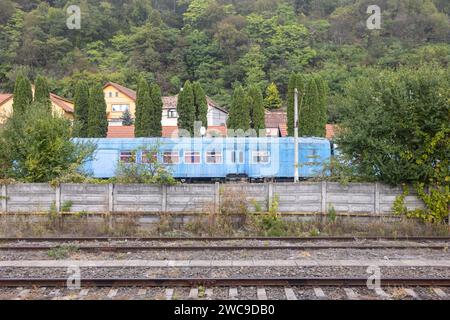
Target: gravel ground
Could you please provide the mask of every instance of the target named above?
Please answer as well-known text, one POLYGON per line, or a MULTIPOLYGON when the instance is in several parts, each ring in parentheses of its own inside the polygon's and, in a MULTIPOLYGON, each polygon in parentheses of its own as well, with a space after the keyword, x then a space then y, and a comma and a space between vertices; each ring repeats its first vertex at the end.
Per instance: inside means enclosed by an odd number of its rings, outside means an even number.
POLYGON ((266 294, 268 299, 271 300, 287 300, 284 288, 278 287, 269 287, 267 288, 266 289, 266 294))
POLYGON ((308 245, 368 245, 425 245, 429 244, 444 245, 450 245, 450 241, 421 241, 399 240, 377 240, 355 239, 350 241, 316 240, 312 237, 307 240, 219 240, 215 241, 201 240, 191 240, 161 241, 118 240, 100 241, 70 241, 66 242, 48 241, 1 241, 0 237, 0 245, 23 246, 45 246, 56 245, 93 246, 97 245, 102 246, 126 246, 130 245, 137 246, 171 246, 175 247, 182 246, 194 245, 211 246, 209 247, 229 245, 242 246, 253 246, 290 245, 294 246, 303 244, 308 245))
POLYGON ((318 300, 318 298, 315 294, 312 288, 300 288, 296 287, 295 289, 294 287, 294 293, 295 293, 298 300, 318 300))
MULTIPOLYGON (((188 277, 209 278, 207 277, 224 278, 235 277, 250 278, 259 276, 264 277, 334 277, 338 276, 361 277, 367 277, 366 267, 337 267, 278 267, 274 268, 264 267, 239 267, 191 268, 187 267, 157 268, 128 267, 118 268, 81 268, 81 278, 98 278, 121 277, 137 278, 146 277, 151 278, 188 277)), ((421 277, 432 276, 442 278, 450 278, 450 268, 434 267, 381 267, 381 282, 384 277, 421 277)), ((0 277, 67 277, 67 270, 64 268, 14 268, 6 267, 0 269, 0 277)))
POLYGON ((257 298, 257 288, 255 287, 239 287, 237 288, 238 292, 238 296, 237 299, 240 300, 256 300, 257 298))
POLYGON ((10 251, 0 250, 0 260, 4 261, 9 260, 52 260, 56 259, 87 260, 135 260, 139 259, 154 260, 207 260, 211 259, 216 260, 238 260, 257 259, 261 260, 280 259, 359 259, 363 257, 369 259, 428 259, 432 260, 449 259, 450 255, 449 250, 425 249, 427 248, 413 249, 318 249, 293 250, 289 249, 275 250, 230 250, 226 251, 204 250, 174 251, 163 250, 153 251, 110 252, 106 251, 100 252, 92 252, 77 250, 73 249, 62 249, 56 257, 55 252, 59 249, 33 251, 10 251))

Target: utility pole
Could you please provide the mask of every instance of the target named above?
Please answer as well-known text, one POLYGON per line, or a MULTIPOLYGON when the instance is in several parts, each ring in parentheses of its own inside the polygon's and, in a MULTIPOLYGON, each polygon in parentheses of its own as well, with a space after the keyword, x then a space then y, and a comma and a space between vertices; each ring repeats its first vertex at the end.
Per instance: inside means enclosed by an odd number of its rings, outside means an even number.
POLYGON ((299 154, 298 145, 298 90, 299 89, 295 88, 294 93, 294 183, 295 183, 299 182, 298 163, 298 152, 299 154))

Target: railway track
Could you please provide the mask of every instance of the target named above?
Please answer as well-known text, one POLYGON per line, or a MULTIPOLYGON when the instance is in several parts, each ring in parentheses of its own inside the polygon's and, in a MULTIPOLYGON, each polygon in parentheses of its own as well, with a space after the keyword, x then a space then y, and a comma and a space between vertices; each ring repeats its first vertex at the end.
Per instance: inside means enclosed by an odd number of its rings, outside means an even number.
POLYGON ((0 246, 0 251, 35 251, 50 250, 68 246, 78 251, 92 252, 155 251, 201 251, 205 250, 220 251, 234 251, 243 250, 247 251, 302 250, 346 249, 365 250, 388 249, 416 249, 447 250, 450 244, 450 237, 367 237, 363 238, 347 237, 315 237, 311 238, 287 237, 278 238, 274 237, 215 237, 211 238, 191 237, 187 238, 151 237, 144 238, 134 237, 70 237, 56 238, 0 238, 0 244, 8 244, 0 246), (366 241, 385 241, 382 243, 360 243, 366 241), (281 242, 289 242, 289 244, 268 243, 271 241, 281 242), (81 245, 79 244, 84 242, 94 242, 95 244, 81 245), (225 244, 219 244, 226 241, 231 241, 237 243, 225 244), (258 241, 262 243, 246 243, 246 241, 258 241), (39 244, 47 241, 53 244, 39 244), (317 241, 330 242, 316 244, 317 241), (187 242, 187 245, 182 245, 182 242, 187 242), (200 242, 195 245, 191 242, 200 242), (109 244, 96 244, 96 242, 109 244), (28 245, 33 242, 38 244, 28 245), (170 242, 174 243, 170 245, 166 245, 170 242))
MULTIPOLYGON (((257 246, 237 246, 209 246, 205 245, 201 246, 151 246, 137 245, 99 246, 74 246, 73 249, 77 251, 96 252, 113 252, 146 251, 202 251, 206 250, 217 251, 236 251, 240 250, 253 251, 259 250, 263 251, 284 250, 313 250, 336 249, 368 250, 385 249, 393 249, 397 250, 408 249, 420 249, 441 250, 445 250, 449 248, 449 245, 418 244, 420 245, 403 245, 387 244, 385 245, 299 245, 279 245, 257 246)), ((48 245, 44 246, 0 246, 0 251, 46 251, 65 247, 60 245, 48 245)))
POLYGON ((93 299, 159 299, 170 300, 174 299, 203 300, 230 300, 247 299, 270 300, 374 300, 383 299, 445 300, 450 299, 449 280, 430 278, 396 278, 384 279, 379 287, 370 289, 366 287, 366 278, 254 278, 250 279, 228 278, 195 278, 133 279, 119 278, 83 279, 79 287, 73 288, 67 287, 67 280, 62 278, 47 278, 43 279, 21 278, 0 278, 0 298, 17 300, 30 299, 50 299, 54 300, 93 299))
MULTIPOLYGON (((255 278, 232 278, 226 278, 86 278, 82 278, 81 285, 85 287, 182 287, 203 286, 207 287, 214 286, 300 286, 337 286, 335 287, 349 286, 356 287, 367 286, 367 278, 339 277, 334 278, 328 277, 295 277, 255 278)), ((63 287, 67 286, 67 278, 0 278, 0 287, 63 287)), ((425 278, 402 278, 383 278, 381 282, 381 286, 416 286, 427 287, 431 286, 450 287, 450 279, 444 278, 429 277, 425 278)))
POLYGON ((2 264, 6 271, 0 276, 0 298, 31 299, 36 297, 56 299, 89 299, 93 298, 108 299, 120 298, 141 299, 289 299, 396 299, 399 290, 403 299, 448 299, 450 295, 450 281, 446 251, 450 243, 450 237, 315 237, 311 238, 293 237, 216 237, 212 238, 194 237, 177 238, 166 237, 47 237, 43 238, 0 238, 0 252, 4 252, 2 264), (66 247, 76 251, 121 252, 148 251, 152 254, 123 255, 119 258, 107 256, 107 260, 89 260, 89 255, 78 261, 79 255, 72 259, 48 260, 39 251, 66 247), (288 251, 260 254, 256 251, 293 250, 301 251, 322 249, 399 249, 420 249, 443 250, 426 253, 428 260, 424 260, 424 251, 420 251, 420 257, 413 259, 414 253, 404 251, 404 256, 379 251, 364 254, 359 251, 352 256, 342 255, 342 251, 313 254, 313 258, 288 251), (384 268, 380 292, 367 290, 366 266, 373 264, 384 268), (79 290, 72 291, 67 288, 66 267, 73 264, 84 269, 79 290), (212 260, 211 252, 201 255, 186 251, 209 251, 218 251, 212 260), (239 249, 252 252, 244 252, 235 254, 239 249), (28 255, 20 252, 37 251, 28 255), (8 253, 18 251, 17 255, 8 253))
POLYGON ((429 236, 393 237, 369 236, 351 236, 340 236, 336 237, 332 236, 302 237, 267 237, 252 236, 248 237, 23 237, 1 237, 0 242, 16 242, 20 241, 25 242, 44 242, 49 241, 53 242, 94 241, 100 242, 119 241, 159 241, 163 242, 182 241, 236 241, 252 240, 265 241, 299 241, 303 242, 316 241, 347 241, 370 240, 401 241, 450 241, 450 236, 429 236))

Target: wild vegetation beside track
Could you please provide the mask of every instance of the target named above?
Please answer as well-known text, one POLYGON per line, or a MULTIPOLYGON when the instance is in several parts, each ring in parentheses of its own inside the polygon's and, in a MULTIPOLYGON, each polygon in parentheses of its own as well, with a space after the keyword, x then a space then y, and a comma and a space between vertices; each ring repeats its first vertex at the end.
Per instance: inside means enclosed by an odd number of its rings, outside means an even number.
POLYGON ((237 237, 257 236, 262 237, 303 237, 344 236, 357 237, 380 236, 384 237, 449 236, 450 231, 447 225, 439 225, 403 218, 396 221, 376 219, 363 222, 348 218, 338 217, 332 221, 320 215, 313 216, 309 221, 287 221, 281 215, 273 216, 266 214, 261 215, 249 214, 244 219, 229 215, 221 216, 213 216, 206 214, 200 214, 190 222, 180 223, 176 216, 167 214, 161 215, 159 221, 154 223, 141 223, 139 215, 132 214, 116 217, 106 214, 99 217, 90 217, 86 215, 38 218, 19 214, 8 217, 0 217, 0 237, 52 237, 75 236, 79 237, 94 236, 123 237, 206 237, 210 236, 237 237))

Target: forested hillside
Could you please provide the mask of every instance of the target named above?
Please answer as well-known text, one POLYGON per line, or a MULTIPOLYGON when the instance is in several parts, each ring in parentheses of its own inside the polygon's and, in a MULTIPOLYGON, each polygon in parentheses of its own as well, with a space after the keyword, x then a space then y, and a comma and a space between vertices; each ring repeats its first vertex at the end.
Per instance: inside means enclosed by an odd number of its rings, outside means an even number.
POLYGON ((446 0, 113 0, 109 1, 91 0, 78 0, 82 14, 80 30, 69 30, 66 25, 66 8, 75 2, 66 0, 1 0, 0 5, 0 91, 12 92, 15 76, 20 69, 33 79, 39 74, 49 77, 52 91, 67 97, 73 97, 75 84, 78 79, 84 78, 91 84, 110 80, 135 88, 139 72, 149 80, 155 80, 161 87, 164 95, 177 93, 185 80, 199 81, 207 93, 223 105, 229 105, 232 88, 238 85, 257 85, 263 93, 273 81, 285 100, 289 77, 292 72, 310 73, 317 72, 327 81, 330 88, 329 121, 336 120, 335 106, 339 104, 344 82, 365 74, 368 67, 396 68, 403 64, 413 66, 425 63, 434 63, 439 67, 448 68, 450 57, 450 1, 446 0), (381 30, 366 29, 367 7, 374 4, 380 5, 382 12, 381 30))

